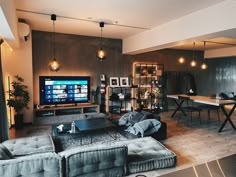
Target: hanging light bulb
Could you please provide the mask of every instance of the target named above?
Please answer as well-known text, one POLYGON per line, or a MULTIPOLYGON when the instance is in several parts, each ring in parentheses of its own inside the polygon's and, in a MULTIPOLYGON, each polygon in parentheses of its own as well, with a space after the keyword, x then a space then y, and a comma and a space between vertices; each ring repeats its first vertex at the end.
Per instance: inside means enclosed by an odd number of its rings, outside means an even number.
POLYGON ((104 22, 100 22, 99 25, 101 29, 101 33, 100 44, 100 48, 97 52, 96 56, 99 61, 102 61, 106 59, 106 52, 103 50, 102 45, 102 29, 104 26, 104 22))
POLYGON ((195 60, 192 60, 190 64, 192 68, 193 67, 196 67, 197 64, 195 60))
POLYGON ((182 57, 180 57, 178 61, 179 61, 180 64, 183 64, 185 61, 186 60, 182 57))
MULTIPOLYGON (((205 70, 206 68, 207 70, 207 65, 205 63, 205 57, 203 55, 203 62, 201 66, 201 69, 205 70)), ((204 55, 205 53, 205 49, 206 41, 204 41, 204 55)))
POLYGON ((197 64, 195 60, 195 41, 193 44, 193 59, 190 64, 191 67, 196 67, 197 64))
POLYGON ((56 21, 56 15, 54 14, 51 15, 51 19, 53 22, 53 53, 54 57, 53 62, 52 60, 49 64, 49 67, 50 71, 56 72, 60 70, 60 65, 58 61, 56 60, 55 55, 55 26, 54 22, 56 21))
POLYGON ((201 69, 205 70, 206 68, 207 70, 207 66, 204 62, 201 66, 201 69))

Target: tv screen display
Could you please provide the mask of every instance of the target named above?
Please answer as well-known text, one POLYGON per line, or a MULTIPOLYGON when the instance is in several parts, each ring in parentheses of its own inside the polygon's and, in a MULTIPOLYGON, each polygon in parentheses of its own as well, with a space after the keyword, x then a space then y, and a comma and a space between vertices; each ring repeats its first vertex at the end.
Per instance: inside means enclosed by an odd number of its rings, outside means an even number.
POLYGON ((88 76, 40 76, 39 78, 40 94, 40 105, 63 104, 84 103, 91 101, 90 100, 90 77, 88 76))

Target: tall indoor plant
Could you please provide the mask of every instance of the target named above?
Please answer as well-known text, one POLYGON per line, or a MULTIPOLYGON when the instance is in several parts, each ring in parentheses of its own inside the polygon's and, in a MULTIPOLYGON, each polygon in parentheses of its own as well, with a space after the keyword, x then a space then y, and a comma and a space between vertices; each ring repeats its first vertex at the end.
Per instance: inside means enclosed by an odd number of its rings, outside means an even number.
POLYGON ((24 108, 28 109, 28 104, 30 100, 29 93, 27 89, 29 87, 23 84, 24 80, 24 79, 17 75, 15 76, 15 80, 11 82, 12 89, 10 90, 9 91, 9 99, 7 100, 7 104, 8 106, 13 108, 15 111, 14 120, 15 118, 15 128, 18 129, 23 128, 23 116, 22 112, 24 108))

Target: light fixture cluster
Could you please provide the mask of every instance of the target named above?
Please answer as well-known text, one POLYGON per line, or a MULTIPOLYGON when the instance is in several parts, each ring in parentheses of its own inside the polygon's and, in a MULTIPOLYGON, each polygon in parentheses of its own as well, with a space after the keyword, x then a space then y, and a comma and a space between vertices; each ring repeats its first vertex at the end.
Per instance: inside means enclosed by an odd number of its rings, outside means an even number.
MULTIPOLYGON (((193 55, 191 63, 190 61, 190 66, 193 68, 197 66, 197 64, 195 54, 195 42, 193 42, 193 55)), ((205 62, 205 58, 203 56, 203 61, 201 67, 201 69, 205 70, 206 68, 207 70, 207 66, 205 62)), ((178 61, 180 64, 184 64, 185 63, 185 59, 182 57, 181 56, 178 60, 178 61)), ((206 41, 204 41, 204 51, 205 53, 205 49, 206 41)))
MULTIPOLYGON (((56 60, 55 55, 56 51, 55 53, 55 27, 56 15, 54 14, 51 15, 51 19, 53 22, 53 59, 50 63, 49 61, 49 67, 50 71, 55 72, 59 71, 60 69, 60 65, 58 61, 56 60)), ((100 47, 100 48, 97 52, 96 56, 99 61, 102 61, 106 59, 106 53, 104 49, 103 51, 103 43, 102 39, 103 41, 102 34, 102 29, 104 26, 104 22, 100 22, 99 25, 101 29, 100 47)))

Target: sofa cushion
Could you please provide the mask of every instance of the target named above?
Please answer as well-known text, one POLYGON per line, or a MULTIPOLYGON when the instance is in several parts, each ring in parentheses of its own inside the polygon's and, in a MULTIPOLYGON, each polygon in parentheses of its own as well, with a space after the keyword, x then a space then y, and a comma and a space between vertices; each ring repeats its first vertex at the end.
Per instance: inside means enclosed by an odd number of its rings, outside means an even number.
POLYGON ((143 138, 139 138, 127 141, 119 142, 125 144, 128 146, 128 173, 137 173, 139 172, 162 168, 172 167, 176 165, 176 154, 168 149, 158 141, 157 141, 151 137, 145 137, 143 138))
POLYGON ((55 153, 48 152, 50 153, 43 153, 24 156, 21 156, 14 159, 0 161, 0 176, 3 177, 62 177, 62 160, 60 156, 55 153))
POLYGON ((55 152, 55 148, 51 135, 43 135, 41 136, 37 136, 21 138, 8 140, 3 142, 2 144, 7 147, 7 148, 11 153, 14 156, 19 156, 33 154, 38 153, 51 152, 55 152))
POLYGON ((85 177, 94 176, 99 176, 120 177, 125 175, 126 171, 125 171, 127 163, 127 150, 128 152, 127 146, 121 145, 123 146, 103 145, 98 145, 94 146, 86 147, 88 146, 82 146, 61 152, 59 155, 65 158, 66 163, 66 176, 68 177, 81 176, 85 177))
POLYGON ((14 158, 13 157, 10 151, 2 144, 0 144, 0 160, 6 160, 14 158))

